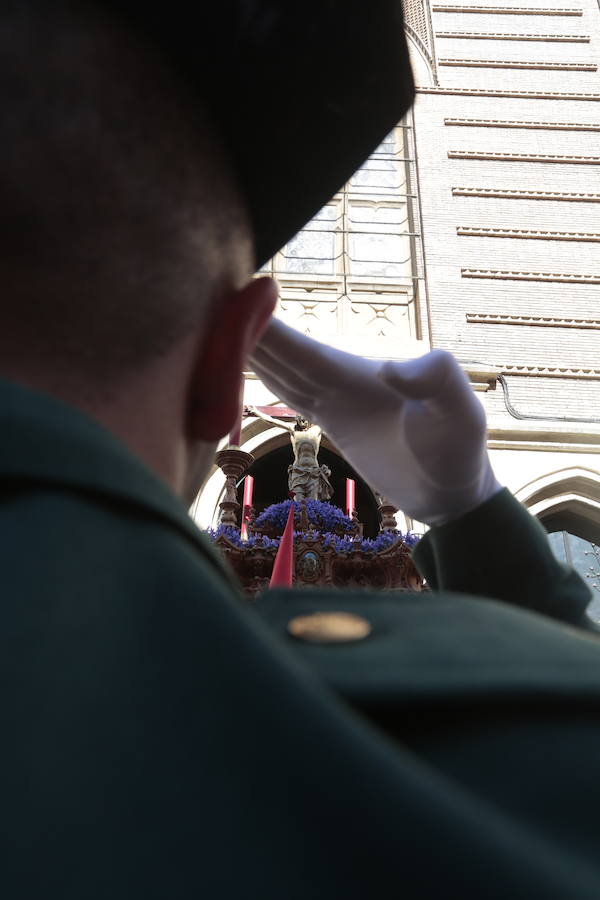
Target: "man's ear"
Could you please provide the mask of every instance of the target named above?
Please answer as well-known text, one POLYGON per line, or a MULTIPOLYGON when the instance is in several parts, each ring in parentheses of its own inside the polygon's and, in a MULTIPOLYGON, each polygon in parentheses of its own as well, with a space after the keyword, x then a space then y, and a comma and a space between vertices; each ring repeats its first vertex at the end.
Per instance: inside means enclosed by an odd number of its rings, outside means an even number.
POLYGON ((228 433, 239 419, 242 399, 243 371, 249 357, 274 311, 278 294, 277 284, 270 277, 252 279, 244 288, 229 293, 217 304, 207 328, 202 346, 199 351, 190 383, 187 414, 187 438, 194 441, 216 441, 228 433))

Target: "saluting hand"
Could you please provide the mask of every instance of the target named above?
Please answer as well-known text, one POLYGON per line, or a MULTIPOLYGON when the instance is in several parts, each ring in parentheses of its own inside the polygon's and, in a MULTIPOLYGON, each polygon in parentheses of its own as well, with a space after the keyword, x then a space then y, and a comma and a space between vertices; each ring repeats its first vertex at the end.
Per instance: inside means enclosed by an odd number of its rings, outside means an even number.
POLYGON ((500 489, 489 462, 486 447, 486 422, 483 408, 464 373, 450 352, 435 350, 417 359, 402 363, 363 358, 320 344, 273 318, 251 359, 256 373, 270 390, 313 422, 320 425, 352 465, 376 489, 414 519, 434 526, 453 520, 484 502, 500 489))

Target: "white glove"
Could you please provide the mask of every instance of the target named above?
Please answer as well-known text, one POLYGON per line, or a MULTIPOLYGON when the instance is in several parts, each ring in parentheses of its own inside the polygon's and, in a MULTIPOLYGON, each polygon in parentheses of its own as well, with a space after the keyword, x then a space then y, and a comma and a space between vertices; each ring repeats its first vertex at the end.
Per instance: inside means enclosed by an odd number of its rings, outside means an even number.
POLYGON ((441 525, 462 515, 492 497, 501 488, 494 475, 486 451, 486 415, 461 368, 449 352, 438 350, 404 363, 366 359, 320 344, 273 318, 251 358, 256 373, 271 391, 314 423, 319 425, 366 481, 408 515, 429 525, 441 525))

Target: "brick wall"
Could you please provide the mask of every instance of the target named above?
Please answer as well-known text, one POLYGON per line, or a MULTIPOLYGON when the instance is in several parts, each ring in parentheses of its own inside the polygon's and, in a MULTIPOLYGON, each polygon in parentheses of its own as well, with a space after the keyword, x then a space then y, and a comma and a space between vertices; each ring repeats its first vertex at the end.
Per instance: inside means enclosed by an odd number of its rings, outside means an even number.
MULTIPOLYGON (((581 16, 441 13, 440 6, 457 6, 456 0, 431 3, 439 89, 426 88, 418 94, 414 117, 424 247, 433 345, 453 350, 461 359, 497 365, 506 374, 515 405, 525 414, 600 418, 600 105, 600 74, 596 68, 600 54, 600 12, 596 0, 573 0, 567 4, 549 0, 532 0, 517 4, 502 0, 469 0, 468 7, 500 7, 571 8, 582 12, 581 16), (491 66, 442 65, 443 60, 493 61, 491 66), (515 62, 559 68, 502 68, 496 63, 515 62), (513 375, 515 366, 531 366, 532 376, 513 375), (440 35, 495 34, 491 39, 440 35), (535 158, 511 160, 491 154, 523 155, 535 158), (515 36, 547 36, 537 40, 517 40, 515 36), (463 93, 472 89, 489 92, 489 96, 463 93), (503 128, 496 122, 522 124, 503 128), (532 96, 505 96, 513 91, 532 96), (458 124, 465 119, 476 120, 471 125, 458 124), (557 163, 546 157, 568 157, 557 163), (556 378, 558 367, 568 370, 556 378)), ((490 394, 485 401, 494 420, 509 416, 490 394)))

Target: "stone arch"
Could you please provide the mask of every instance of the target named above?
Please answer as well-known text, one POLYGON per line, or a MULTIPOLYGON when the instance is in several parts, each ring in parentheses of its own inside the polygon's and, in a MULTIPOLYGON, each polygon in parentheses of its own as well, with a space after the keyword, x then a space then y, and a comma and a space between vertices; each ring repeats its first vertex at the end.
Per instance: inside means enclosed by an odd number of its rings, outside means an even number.
POLYGON ((403 4, 405 27, 411 64, 416 84, 420 86, 432 86, 438 83, 437 77, 433 36, 429 3, 424 0, 404 0, 403 4))
POLYGON ((516 497, 525 504, 531 513, 537 517, 548 531, 567 531, 592 543, 600 544, 600 472, 582 467, 572 467, 549 473, 529 483, 516 492, 516 497))

